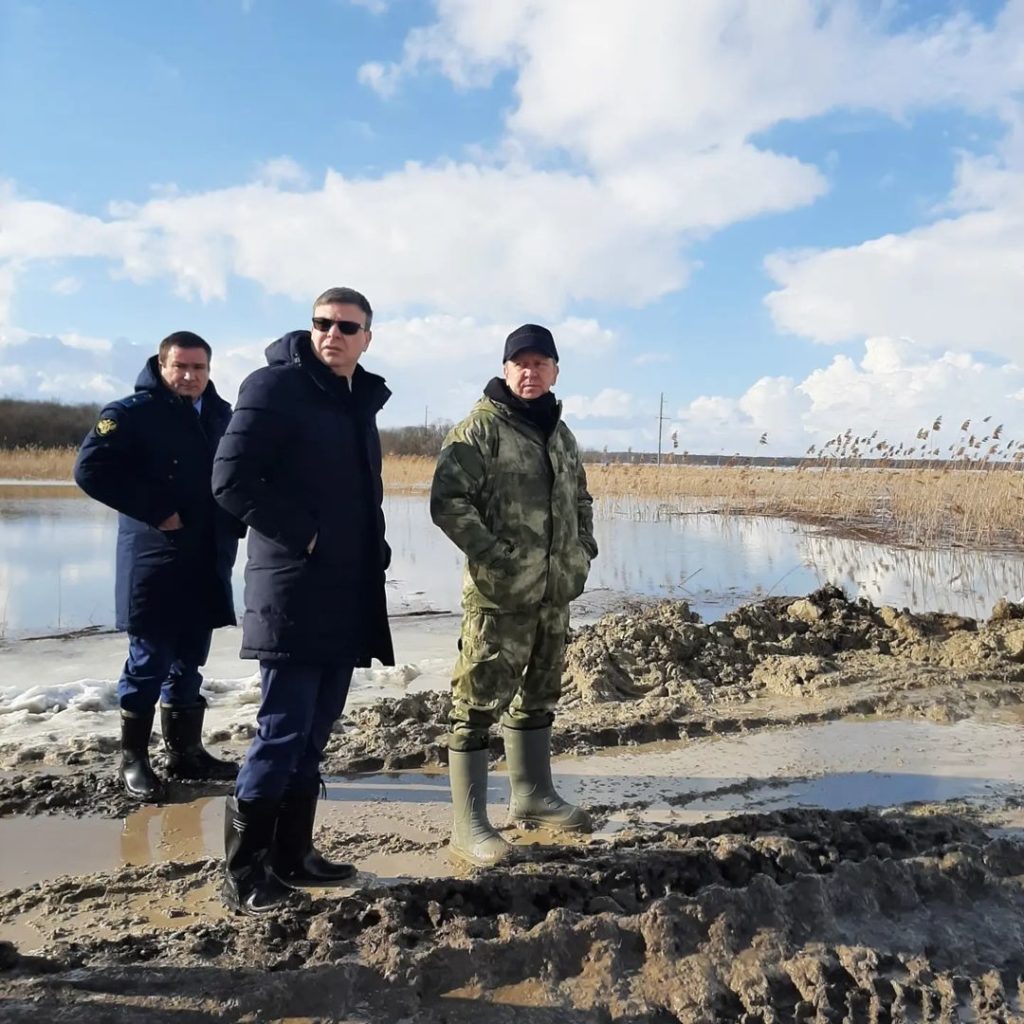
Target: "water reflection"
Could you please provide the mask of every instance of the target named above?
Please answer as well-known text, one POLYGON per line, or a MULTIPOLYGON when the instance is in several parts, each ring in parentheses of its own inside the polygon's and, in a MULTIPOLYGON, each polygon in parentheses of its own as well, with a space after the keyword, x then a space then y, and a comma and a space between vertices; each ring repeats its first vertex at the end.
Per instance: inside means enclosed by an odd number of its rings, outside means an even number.
MULTIPOLYGON (((699 514, 658 517, 654 503, 643 518, 618 515, 613 507, 600 508, 594 527, 601 550, 588 587, 626 594, 686 598, 705 619, 717 619, 740 603, 766 596, 805 593, 827 582, 841 585, 851 597, 865 596, 875 603, 985 617, 997 598, 1024 596, 1024 557, 982 554, 966 550, 910 551, 821 535, 787 521, 699 514)), ((0 498, 0 635, 21 636, 113 623, 113 561, 116 515, 95 503, 81 498, 45 496, 0 498)), ((458 609, 461 586, 461 556, 431 522, 424 496, 388 495, 385 504, 389 537, 394 553, 387 589, 391 614, 458 609)), ((235 570, 236 600, 241 601, 244 558, 240 556, 235 570)))

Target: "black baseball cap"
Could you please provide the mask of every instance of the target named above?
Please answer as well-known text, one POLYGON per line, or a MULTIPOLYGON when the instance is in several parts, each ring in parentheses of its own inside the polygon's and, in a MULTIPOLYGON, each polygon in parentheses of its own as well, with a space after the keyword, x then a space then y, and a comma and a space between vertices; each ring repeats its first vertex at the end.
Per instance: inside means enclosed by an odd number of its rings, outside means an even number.
POLYGON ((517 328, 509 334, 506 340, 502 360, 504 364, 520 352, 530 350, 551 358, 557 363, 559 358, 552 333, 545 327, 534 324, 526 324, 517 328))

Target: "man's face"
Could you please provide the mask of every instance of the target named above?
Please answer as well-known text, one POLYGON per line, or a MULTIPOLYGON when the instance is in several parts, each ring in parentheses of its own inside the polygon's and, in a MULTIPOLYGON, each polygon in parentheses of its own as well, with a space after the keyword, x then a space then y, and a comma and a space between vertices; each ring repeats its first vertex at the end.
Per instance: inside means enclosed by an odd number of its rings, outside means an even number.
POLYGON ((173 345, 167 351, 163 360, 160 364, 160 375, 167 387, 178 396, 194 401, 203 394, 209 381, 210 368, 208 355, 202 347, 184 348, 173 345))
POLYGON ((365 329, 366 315, 356 304, 328 303, 315 307, 311 330, 312 348, 315 356, 338 376, 351 377, 361 356, 371 343, 372 331, 365 329), (351 334, 344 333, 336 322, 329 324, 327 330, 323 330, 323 322, 318 328, 317 321, 341 321, 346 327, 351 324, 358 325, 358 330, 351 334))
POLYGON ((503 364, 504 378, 510 390, 520 398, 530 400, 538 398, 548 393, 557 381, 559 367, 554 359, 531 350, 522 350, 503 364))

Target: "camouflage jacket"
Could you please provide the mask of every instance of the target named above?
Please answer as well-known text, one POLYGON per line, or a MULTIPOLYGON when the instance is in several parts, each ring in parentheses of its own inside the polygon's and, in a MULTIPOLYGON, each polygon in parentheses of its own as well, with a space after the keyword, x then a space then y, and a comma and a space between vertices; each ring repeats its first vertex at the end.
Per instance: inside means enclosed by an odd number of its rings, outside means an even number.
POLYGON ((433 478, 430 507, 432 519, 466 555, 463 592, 464 608, 522 611, 543 604, 563 606, 582 593, 597 547, 593 534, 592 502, 575 437, 559 417, 550 438, 510 406, 485 396, 445 438, 433 478))

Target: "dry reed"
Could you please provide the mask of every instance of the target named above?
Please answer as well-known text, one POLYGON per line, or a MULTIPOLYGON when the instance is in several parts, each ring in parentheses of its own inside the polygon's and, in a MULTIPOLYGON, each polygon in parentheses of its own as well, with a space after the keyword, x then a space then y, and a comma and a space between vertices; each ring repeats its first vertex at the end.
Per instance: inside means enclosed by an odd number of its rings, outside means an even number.
MULTIPOLYGON (((918 444, 893 446, 873 436, 858 438, 848 430, 817 449, 812 447, 804 464, 787 468, 737 466, 705 467, 677 463, 671 456, 664 465, 612 463, 588 464, 589 487, 599 502, 599 514, 642 517, 710 512, 787 518, 820 525, 834 532, 908 546, 956 546, 1006 550, 1024 548, 1024 471, 1024 441, 1001 440, 1002 425, 983 432, 972 432, 969 420, 961 424, 960 437, 941 452, 934 442, 942 417, 917 432, 918 444), (894 468, 891 461, 925 457, 942 460, 894 468)), ((0 478, 32 480, 70 480, 75 449, 24 448, 0 452, 0 478)), ((384 486, 393 493, 422 493, 429 485, 435 460, 421 456, 391 456, 384 459, 384 486)))
POLYGON ((593 493, 612 514, 644 516, 651 501, 657 502, 661 514, 686 514, 698 511, 779 517, 825 526, 842 534, 910 546, 960 546, 1004 550, 1024 548, 1024 473, 961 468, 933 469, 820 468, 802 467, 787 469, 744 467, 715 468, 615 464, 588 466, 588 479, 593 493))
POLYGON ((46 448, 31 446, 0 450, 0 478, 18 480, 52 480, 71 481, 73 465, 77 451, 76 447, 46 448))

